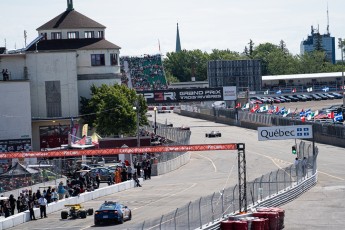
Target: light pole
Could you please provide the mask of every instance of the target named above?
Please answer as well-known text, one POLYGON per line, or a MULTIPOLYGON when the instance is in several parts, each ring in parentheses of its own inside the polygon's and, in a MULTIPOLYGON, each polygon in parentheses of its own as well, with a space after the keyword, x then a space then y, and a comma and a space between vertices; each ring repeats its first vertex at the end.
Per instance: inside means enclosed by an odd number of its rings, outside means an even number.
POLYGON ((140 107, 138 99, 136 102, 136 107, 133 107, 134 110, 136 110, 137 116, 137 147, 140 147, 140 123, 139 125, 140 116, 139 109, 140 107))
POLYGON ((156 134, 156 127, 157 129, 156 124, 156 117, 157 111, 157 107, 154 107, 154 134, 156 134))
POLYGON ((343 102, 343 106, 345 106, 345 96, 344 81, 344 59, 343 55, 344 49, 344 42, 342 38, 339 38, 338 41, 338 45, 341 50, 341 54, 342 66, 342 86, 343 102))

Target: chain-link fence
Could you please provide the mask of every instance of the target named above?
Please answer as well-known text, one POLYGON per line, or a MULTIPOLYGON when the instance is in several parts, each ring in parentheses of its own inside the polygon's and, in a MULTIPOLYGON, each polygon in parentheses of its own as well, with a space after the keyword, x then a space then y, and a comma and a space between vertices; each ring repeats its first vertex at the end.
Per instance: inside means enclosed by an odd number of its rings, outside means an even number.
MULTIPOLYGON (((222 191, 218 191, 206 197, 202 197, 162 216, 156 219, 148 220, 138 226, 134 226, 130 229, 196 229, 220 219, 229 214, 235 214, 239 209, 239 193, 238 186, 236 186, 226 188, 222 191)), ((317 147, 315 150, 315 155, 313 155, 312 147, 312 143, 301 142, 299 146, 299 150, 296 161, 288 167, 267 173, 246 184, 247 190, 247 206, 253 206, 263 200, 300 183, 312 176, 316 173, 317 147)))
POLYGON ((8 166, 6 172, 0 175, 0 192, 3 193, 10 191, 16 190, 22 188, 30 187, 34 185, 56 180, 62 178, 61 166, 57 165, 54 161, 48 161, 40 161, 35 164, 29 164, 25 162, 21 163, 16 163, 12 166, 8 166))

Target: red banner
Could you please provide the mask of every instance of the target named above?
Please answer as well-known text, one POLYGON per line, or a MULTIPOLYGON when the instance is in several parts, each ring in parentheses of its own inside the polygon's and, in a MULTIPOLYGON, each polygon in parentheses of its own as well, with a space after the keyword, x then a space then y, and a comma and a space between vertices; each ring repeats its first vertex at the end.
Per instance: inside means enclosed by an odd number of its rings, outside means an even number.
POLYGON ((102 149, 76 150, 62 150, 54 151, 32 152, 12 152, 4 153, 0 154, 0 159, 25 158, 45 158, 68 157, 90 156, 99 155, 106 156, 106 155, 129 154, 153 153, 166 152, 176 152, 199 151, 205 151, 228 150, 238 150, 238 144, 200 144, 198 145, 190 145, 168 146, 158 146, 140 147, 124 148, 102 149))

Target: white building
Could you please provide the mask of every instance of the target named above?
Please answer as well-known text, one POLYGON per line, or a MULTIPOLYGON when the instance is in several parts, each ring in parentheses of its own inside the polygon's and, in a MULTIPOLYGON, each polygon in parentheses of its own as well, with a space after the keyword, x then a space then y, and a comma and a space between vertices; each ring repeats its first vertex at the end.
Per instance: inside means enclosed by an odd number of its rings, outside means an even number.
POLYGON ((10 136, 2 135, 0 129, 0 142, 9 139, 21 139, 24 132, 32 141, 33 150, 38 151, 42 149, 56 147, 67 143, 72 116, 77 122, 79 115, 79 104, 81 97, 90 98, 90 85, 99 86, 103 84, 121 84, 120 68, 119 61, 120 47, 110 42, 105 39, 105 31, 106 27, 74 10, 72 0, 67 0, 67 10, 38 28, 38 37, 24 49, 0 55, 0 70, 7 69, 10 74, 10 81, 0 81, 0 86, 5 87, 11 82, 16 90, 21 91, 21 95, 26 92, 25 98, 13 97, 7 97, 1 89, 0 97, 8 99, 7 103, 14 106, 26 103, 25 113, 31 114, 31 119, 23 120, 23 131, 16 123, 6 122, 3 116, 10 115, 17 116, 18 114, 11 111, 0 110, 0 123, 5 133, 9 130, 19 130, 10 136), (28 131, 26 122, 30 122, 30 131, 28 131), (24 82, 31 87, 25 89, 24 82))

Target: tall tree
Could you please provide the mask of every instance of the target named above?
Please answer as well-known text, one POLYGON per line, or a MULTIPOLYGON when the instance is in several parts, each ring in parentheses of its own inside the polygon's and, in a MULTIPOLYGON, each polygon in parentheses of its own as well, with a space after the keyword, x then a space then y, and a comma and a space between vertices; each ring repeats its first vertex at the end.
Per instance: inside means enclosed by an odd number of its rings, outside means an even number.
POLYGON ((147 109, 147 105, 145 99, 141 96, 137 96, 135 90, 130 89, 125 86, 114 85, 110 86, 104 84, 100 87, 92 86, 91 89, 92 95, 90 99, 82 98, 81 101, 81 113, 88 113, 83 115, 84 121, 96 129, 99 134, 108 136, 113 135, 118 135, 122 134, 127 135, 134 135, 136 132, 136 123, 137 119, 136 112, 132 107, 136 106, 136 101, 139 101, 140 124, 143 125, 148 123, 146 115, 147 109))

